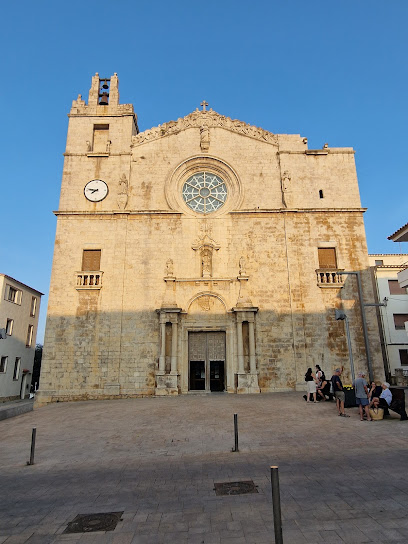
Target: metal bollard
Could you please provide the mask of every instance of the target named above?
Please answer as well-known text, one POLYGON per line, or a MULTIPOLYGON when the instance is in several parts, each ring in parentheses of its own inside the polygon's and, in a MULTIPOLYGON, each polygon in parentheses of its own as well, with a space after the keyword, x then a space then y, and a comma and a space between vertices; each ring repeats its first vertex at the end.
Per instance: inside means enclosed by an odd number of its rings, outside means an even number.
POLYGON ((36 434, 36 428, 33 428, 32 431, 31 448, 30 455, 30 459, 27 463, 27 465, 33 465, 34 463, 35 448, 36 434))
POLYGON ((234 429, 235 447, 230 451, 234 452, 238 452, 239 451, 238 446, 238 418, 237 414, 234 414, 234 429))
POLYGON ((275 544, 283 544, 282 526, 280 497, 279 482, 278 466, 271 466, 271 476, 272 498, 273 510, 274 524, 275 540, 275 544))

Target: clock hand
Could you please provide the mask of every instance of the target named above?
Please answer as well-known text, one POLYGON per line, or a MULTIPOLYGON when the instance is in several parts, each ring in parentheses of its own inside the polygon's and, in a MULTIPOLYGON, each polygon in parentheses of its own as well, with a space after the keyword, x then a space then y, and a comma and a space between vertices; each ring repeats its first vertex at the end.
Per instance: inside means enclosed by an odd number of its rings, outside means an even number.
POLYGON ((98 188, 94 189, 90 188, 89 190, 93 193, 94 193, 99 190, 98 188))

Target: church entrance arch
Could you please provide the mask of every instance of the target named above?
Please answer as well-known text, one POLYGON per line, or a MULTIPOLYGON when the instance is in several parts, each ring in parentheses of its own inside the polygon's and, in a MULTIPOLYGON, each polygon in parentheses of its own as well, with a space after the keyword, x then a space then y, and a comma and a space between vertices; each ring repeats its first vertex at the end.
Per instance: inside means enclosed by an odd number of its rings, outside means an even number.
POLYGON ((205 391, 220 392, 226 390, 226 335, 225 331, 188 331, 188 362, 189 378, 188 382, 190 391, 205 391))

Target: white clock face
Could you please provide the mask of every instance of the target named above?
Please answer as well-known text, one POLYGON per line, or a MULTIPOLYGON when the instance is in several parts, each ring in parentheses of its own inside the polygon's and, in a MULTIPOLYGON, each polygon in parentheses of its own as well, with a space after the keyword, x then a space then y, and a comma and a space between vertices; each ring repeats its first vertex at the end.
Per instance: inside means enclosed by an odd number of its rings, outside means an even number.
POLYGON ((97 179, 88 182, 85 186, 84 190, 84 194, 87 199, 92 202, 98 202, 102 200, 107 196, 108 192, 108 185, 102 180, 97 179))

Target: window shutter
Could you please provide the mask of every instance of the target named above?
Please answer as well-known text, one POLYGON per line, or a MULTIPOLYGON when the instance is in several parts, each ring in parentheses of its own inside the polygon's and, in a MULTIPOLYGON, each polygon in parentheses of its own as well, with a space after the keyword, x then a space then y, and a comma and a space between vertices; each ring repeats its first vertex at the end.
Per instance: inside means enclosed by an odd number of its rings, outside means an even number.
POLYGON ((101 250, 83 250, 82 271, 100 271, 101 250))
POLYGON ((318 248, 319 264, 319 268, 337 269, 336 251, 335 248, 318 248))

